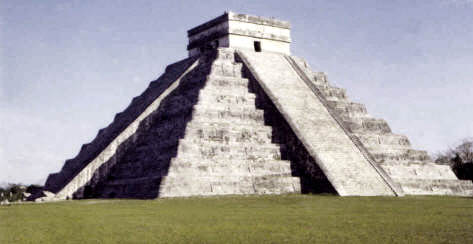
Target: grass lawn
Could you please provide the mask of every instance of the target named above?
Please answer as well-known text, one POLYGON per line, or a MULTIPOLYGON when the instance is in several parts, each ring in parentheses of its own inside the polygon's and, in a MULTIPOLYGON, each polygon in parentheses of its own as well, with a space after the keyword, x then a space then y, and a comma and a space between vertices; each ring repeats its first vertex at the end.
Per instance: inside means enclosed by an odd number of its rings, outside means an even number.
POLYGON ((439 197, 405 197, 401 198, 379 197, 345 197, 310 195, 282 195, 280 196, 234 196, 222 197, 148 200, 87 200, 37 204, 19 204, 0 207, 0 243, 192 243, 338 243, 473 243, 473 198, 439 197))

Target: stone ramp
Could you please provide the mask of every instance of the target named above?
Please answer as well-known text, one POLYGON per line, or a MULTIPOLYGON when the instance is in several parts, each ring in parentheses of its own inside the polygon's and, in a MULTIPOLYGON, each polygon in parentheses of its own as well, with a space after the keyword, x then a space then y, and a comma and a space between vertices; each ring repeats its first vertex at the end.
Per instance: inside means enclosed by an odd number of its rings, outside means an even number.
POLYGON ((273 53, 257 53, 250 51, 237 50, 237 52, 245 64, 288 123, 327 177, 340 196, 358 195, 366 196, 373 195, 396 195, 396 193, 376 169, 366 158, 320 100, 300 77, 287 61, 284 55, 273 53))

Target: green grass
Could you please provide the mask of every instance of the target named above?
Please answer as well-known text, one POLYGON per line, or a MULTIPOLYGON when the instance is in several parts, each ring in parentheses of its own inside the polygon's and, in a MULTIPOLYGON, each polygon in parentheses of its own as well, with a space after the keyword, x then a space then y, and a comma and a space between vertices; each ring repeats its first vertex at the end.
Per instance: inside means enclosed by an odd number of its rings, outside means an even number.
POLYGON ((473 198, 437 197, 406 197, 400 198, 378 197, 347 197, 303 195, 283 195, 281 196, 232 196, 226 197, 147 200, 88 200, 38 204, 20 204, 0 207, 0 243, 192 243, 338 243, 473 243, 473 198))

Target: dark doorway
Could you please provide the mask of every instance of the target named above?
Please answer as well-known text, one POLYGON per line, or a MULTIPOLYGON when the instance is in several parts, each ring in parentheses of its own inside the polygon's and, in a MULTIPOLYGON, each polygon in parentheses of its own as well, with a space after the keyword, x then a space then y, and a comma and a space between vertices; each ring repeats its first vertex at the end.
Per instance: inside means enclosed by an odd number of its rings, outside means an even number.
POLYGON ((254 41, 254 48, 255 52, 261 52, 261 42, 259 41, 254 41))

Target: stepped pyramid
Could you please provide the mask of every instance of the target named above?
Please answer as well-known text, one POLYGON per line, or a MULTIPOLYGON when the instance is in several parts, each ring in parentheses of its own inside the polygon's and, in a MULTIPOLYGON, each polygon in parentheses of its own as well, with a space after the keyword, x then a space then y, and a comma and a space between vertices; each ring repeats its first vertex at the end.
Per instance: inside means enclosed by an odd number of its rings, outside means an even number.
POLYGON ((40 200, 95 198, 144 198, 246 194, 317 193, 327 192, 345 196, 371 196, 375 195, 396 196, 426 194, 472 196, 473 190, 472 181, 459 181, 448 166, 434 164, 425 151, 412 149, 407 137, 393 133, 385 120, 370 117, 364 105, 349 100, 344 89, 332 86, 323 72, 314 72, 304 60, 290 55, 290 27, 289 22, 255 16, 226 12, 221 16, 189 30, 188 58, 168 66, 164 74, 155 81, 122 112, 117 115, 109 126, 101 130, 92 142, 83 146, 75 158, 67 160, 60 172, 48 176, 43 196, 35 196, 40 200))

